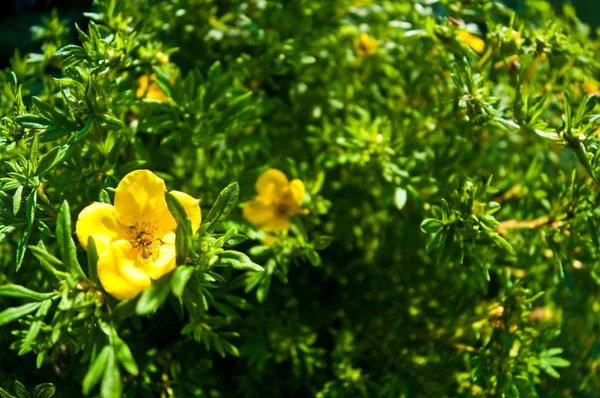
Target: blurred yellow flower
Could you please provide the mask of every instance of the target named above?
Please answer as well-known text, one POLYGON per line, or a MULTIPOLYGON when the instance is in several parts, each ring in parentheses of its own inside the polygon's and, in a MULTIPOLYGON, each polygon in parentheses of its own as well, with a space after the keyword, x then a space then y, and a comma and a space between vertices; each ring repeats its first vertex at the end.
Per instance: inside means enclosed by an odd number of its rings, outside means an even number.
MULTIPOLYGON (((148 170, 136 170, 126 175, 116 188, 114 204, 94 203, 80 211, 76 225, 76 234, 81 245, 87 250, 88 238, 92 235, 99 255, 97 266, 99 280, 106 291, 119 300, 129 299, 136 296, 156 280, 176 267, 175 236, 176 222, 168 209, 165 198, 166 187, 163 180, 148 170)), ((170 191, 183 206, 192 224, 192 232, 196 233, 200 225, 201 215, 198 201, 185 193, 174 191, 170 191)))
POLYGON ((275 232, 288 230, 290 226, 290 219, 297 214, 308 214, 307 210, 301 208, 301 202, 305 192, 305 188, 303 183, 300 179, 295 179, 290 182, 284 173, 276 169, 268 169, 259 176, 255 185, 256 190, 258 194, 255 199, 245 203, 243 210, 243 215, 245 219, 259 228, 266 230, 275 232))
POLYGON ((151 100, 157 100, 163 102, 168 102, 168 98, 159 87, 156 83, 156 77, 155 73, 150 75, 143 75, 138 78, 138 88, 136 94, 137 98, 143 98, 151 100))
POLYGON ((586 91, 588 95, 597 94, 599 94, 600 89, 598 85, 593 82, 589 81, 586 81, 584 84, 584 88, 586 91))
POLYGON ((359 55, 364 56, 369 56, 375 53, 377 48, 378 42, 374 39, 370 39, 367 33, 361 33, 359 38, 357 42, 357 50, 359 55))
POLYGON ((485 44, 484 40, 468 32, 468 31, 463 30, 458 32, 457 36, 460 40, 464 42, 471 48, 478 53, 482 53, 485 48, 485 44))

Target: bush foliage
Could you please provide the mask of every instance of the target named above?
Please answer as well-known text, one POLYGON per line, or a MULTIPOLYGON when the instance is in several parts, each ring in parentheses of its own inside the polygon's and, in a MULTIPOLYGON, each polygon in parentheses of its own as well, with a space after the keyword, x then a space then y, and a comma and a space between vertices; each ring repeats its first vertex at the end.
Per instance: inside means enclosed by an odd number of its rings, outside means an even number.
POLYGON ((557 11, 544 1, 526 0, 511 8, 498 1, 252 0, 98 0, 80 27, 54 12, 30 30, 41 51, 15 55, 0 78, 0 396, 203 397, 302 397, 595 396, 600 389, 599 290, 600 167, 597 99, 600 58, 596 34, 567 6, 557 11), (112 204, 121 178, 138 169, 152 170, 171 189, 186 192, 201 202, 202 224, 195 235, 180 200, 168 193, 165 200, 176 222, 177 266, 134 299, 119 301, 107 293, 98 279, 99 250, 91 239, 86 252, 74 234, 79 213, 93 202, 112 204), (291 226, 272 232, 246 221, 244 207, 258 198, 254 183, 270 167, 304 183, 305 193, 291 216, 291 226))

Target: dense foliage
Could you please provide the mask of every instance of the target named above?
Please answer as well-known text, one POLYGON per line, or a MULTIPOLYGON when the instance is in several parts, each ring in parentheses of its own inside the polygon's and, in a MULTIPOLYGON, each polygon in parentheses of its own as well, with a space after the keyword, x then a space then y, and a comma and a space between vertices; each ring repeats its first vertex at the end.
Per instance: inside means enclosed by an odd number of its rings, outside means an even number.
POLYGON ((600 273, 596 271, 600 257, 600 173, 597 99, 600 58, 597 36, 567 5, 557 13, 546 1, 524 0, 513 8, 495 0, 376 1, 372 0, 97 0, 85 26, 78 26, 55 12, 30 30, 41 51, 29 54, 16 53, 0 78, 0 397, 53 396, 302 397, 595 396, 600 389, 600 273), (176 222, 177 266, 132 300, 118 301, 98 279, 99 252, 93 239, 82 244, 74 234, 80 212, 94 201, 113 205, 120 180, 137 169, 148 169, 166 181, 168 189, 183 191, 201 200, 202 224, 195 235, 182 202, 170 192, 163 199, 176 222), (264 193, 256 180, 270 169, 281 169, 303 198, 289 196, 287 217, 276 232, 266 230, 249 209, 278 196, 264 193))

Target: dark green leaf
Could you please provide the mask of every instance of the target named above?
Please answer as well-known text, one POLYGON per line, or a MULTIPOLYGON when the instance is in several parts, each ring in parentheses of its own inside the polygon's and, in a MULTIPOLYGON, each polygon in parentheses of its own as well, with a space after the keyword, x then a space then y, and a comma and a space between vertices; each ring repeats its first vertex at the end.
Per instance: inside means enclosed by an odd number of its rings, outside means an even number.
POLYGON ((14 389, 16 394, 18 398, 31 398, 30 394, 29 393, 22 383, 18 382, 20 381, 15 381, 14 384, 14 389))
POLYGON ((15 117, 15 120, 22 126, 26 128, 35 129, 46 129, 50 127, 57 127, 52 121, 40 115, 30 114, 23 114, 15 117))
POLYGON ((34 395, 33 393, 34 398, 48 398, 52 397, 55 393, 56 389, 55 386, 51 383, 45 383, 38 385, 34 390, 34 395))
POLYGON ((143 291, 136 305, 136 313, 139 315, 146 315, 155 312, 158 308, 165 300, 171 288, 171 280, 174 272, 172 272, 165 275, 155 282, 147 289, 143 291))
POLYGON ((328 247, 332 242, 332 237, 328 236, 320 236, 316 238, 315 238, 313 242, 313 246, 315 250, 322 250, 328 247))

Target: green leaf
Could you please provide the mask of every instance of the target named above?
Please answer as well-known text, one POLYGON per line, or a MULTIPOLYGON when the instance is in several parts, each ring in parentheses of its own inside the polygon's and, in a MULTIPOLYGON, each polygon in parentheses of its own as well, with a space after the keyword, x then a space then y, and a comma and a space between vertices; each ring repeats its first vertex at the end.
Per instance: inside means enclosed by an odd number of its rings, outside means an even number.
POLYGON ((136 313, 139 315, 146 315, 155 312, 158 308, 165 300, 169 292, 171 287, 170 283, 174 272, 170 272, 156 281, 147 289, 143 291, 136 305, 136 313))
POLYGON ((225 299, 231 304, 236 307, 244 310, 248 310, 252 309, 252 305, 246 300, 240 297, 239 297, 232 295, 227 294, 226 296, 225 294, 225 299))
POLYGON ((188 233, 190 232, 186 227, 182 225, 178 225, 176 231, 176 239, 175 243, 176 251, 176 260, 177 264, 183 264, 186 262, 190 246, 190 237, 188 233))
POLYGON ((96 357, 88 369, 88 371, 85 376, 82 385, 82 392, 86 397, 91 391, 99 382, 106 368, 107 363, 112 350, 109 346, 104 346, 100 352, 96 357))
POLYGON ((55 165, 57 161, 60 151, 60 147, 57 146, 53 148, 44 155, 40 161, 35 171, 35 175, 39 176, 40 178, 47 174, 55 165))
POLYGON ((548 364, 554 367, 568 367, 572 364, 569 361, 563 358, 559 357, 551 357, 546 360, 548 364))
POLYGON ((8 308, 1 312, 0 313, 0 326, 4 325, 15 320, 32 312, 36 310, 41 306, 42 302, 32 302, 34 303, 29 303, 16 307, 8 308))
POLYGON ((96 245, 92 235, 89 235, 87 245, 87 250, 88 272, 88 278, 94 282, 99 283, 97 271, 98 254, 96 245))
POLYGON ((106 364, 106 368, 103 374, 101 386, 101 398, 113 398, 121 396, 121 377, 117 362, 116 356, 115 352, 111 349, 109 353, 108 359, 106 364))
POLYGON ((39 293, 19 285, 13 284, 6 284, 1 286, 0 287, 0 296, 29 299, 37 301, 42 301, 56 296, 56 293, 39 293))
POLYGON ((394 198, 394 203, 398 210, 402 210, 406 204, 407 200, 407 192, 405 189, 401 188, 397 188, 395 191, 394 198))
POLYGON ((1 388, 0 389, 0 398, 15 398, 15 396, 11 394, 10 394, 5 390, 1 388))
POLYGON ((23 188, 25 188, 21 185, 19 185, 13 196, 13 214, 16 216, 20 209, 22 200, 22 196, 23 188))
POLYGON ((50 127, 58 127, 51 120, 40 115, 30 114, 23 114, 15 117, 15 120, 22 126, 26 128, 42 130, 43 129, 47 129, 50 127))
POLYGON ((423 221, 420 227, 423 232, 431 234, 434 234, 438 232, 442 229, 444 225, 441 220, 430 218, 428 218, 423 221))
POLYGON ((47 314, 52 304, 52 300, 44 300, 41 305, 37 311, 26 335, 21 344, 21 348, 19 351, 18 355, 22 355, 29 352, 34 347, 31 347, 32 344, 37 337, 40 331, 43 324, 43 319, 47 314))
POLYGON ((153 70, 156 75, 155 83, 168 98, 173 98, 173 86, 169 78, 159 67, 153 66, 153 70))
POLYGON ((70 209, 67 201, 65 200, 60 207, 58 213, 56 229, 56 234, 60 253, 64 263, 70 271, 75 273, 85 278, 85 275, 78 261, 75 244, 72 238, 70 209))
POLYGON ((310 249, 306 251, 306 256, 307 258, 313 266, 318 266, 322 264, 322 263, 321 259, 319 255, 315 250, 310 250, 310 249))
POLYGON ((234 182, 222 190, 210 211, 203 224, 207 225, 204 231, 209 232, 213 230, 219 220, 223 217, 227 216, 234 208, 237 202, 239 195, 239 186, 237 182, 234 182))
POLYGON ((14 389, 16 394, 18 398, 31 398, 31 397, 27 390, 21 382, 15 380, 14 385, 14 389))
POLYGON ((120 120, 107 114, 103 114, 98 117, 98 121, 101 127, 103 127, 109 130, 117 131, 122 129, 124 127, 124 123, 120 120))
POLYGON ((191 266, 180 265, 174 270, 173 275, 171 282, 171 289, 173 293, 176 297, 181 297, 183 294, 186 285, 193 274, 195 268, 191 266))
POLYGON ((183 225, 190 236, 191 234, 191 222, 187 215, 184 207, 174 195, 170 192, 165 192, 165 200, 167 204, 168 209, 175 219, 178 225, 183 225))
POLYGON ((127 344, 119 337, 115 335, 115 349, 117 358, 119 362, 127 372, 134 376, 138 376, 139 370, 134 358, 127 344))
POLYGON ((94 119, 91 115, 87 120, 83 127, 78 131, 75 134, 71 135, 67 141, 68 145, 76 142, 88 134, 91 129, 92 124, 94 120, 94 119))
POLYGON ((45 383, 38 385, 34 390, 33 398, 48 398, 52 397, 55 393, 56 389, 54 385, 51 383, 45 383))
POLYGON ((318 236, 320 237, 315 238, 312 244, 315 250, 322 250, 328 247, 332 242, 333 238, 329 236, 318 236))
POLYGON ((222 252, 219 256, 219 263, 223 265, 230 266, 236 269, 243 270, 255 271, 260 272, 264 271, 263 267, 251 261, 251 260, 246 254, 236 251, 231 250, 227 250, 222 252))
POLYGON ((22 233, 17 247, 16 258, 16 270, 19 270, 22 264, 33 226, 34 219, 35 215, 35 210, 37 203, 37 190, 33 190, 28 197, 26 213, 26 226, 22 233))

